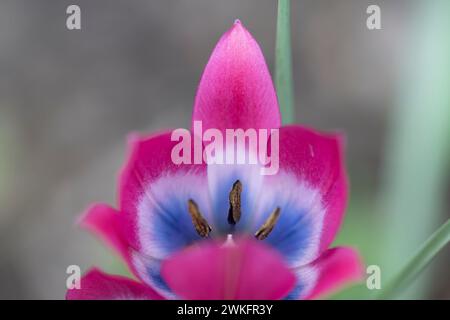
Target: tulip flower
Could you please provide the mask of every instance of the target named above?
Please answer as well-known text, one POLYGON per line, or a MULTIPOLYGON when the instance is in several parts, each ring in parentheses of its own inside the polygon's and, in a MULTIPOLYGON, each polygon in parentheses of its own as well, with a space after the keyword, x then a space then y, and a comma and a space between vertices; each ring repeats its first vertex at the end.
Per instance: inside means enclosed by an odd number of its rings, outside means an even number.
POLYGON ((216 46, 202 75, 195 100, 192 121, 201 123, 204 129, 215 129, 221 132, 231 129, 277 130, 279 142, 279 171, 272 175, 261 175, 258 165, 197 163, 173 163, 172 152, 178 143, 172 139, 170 130, 143 137, 132 135, 129 140, 129 156, 119 176, 119 200, 117 210, 105 204, 93 204, 80 219, 81 226, 97 234, 118 252, 129 268, 135 279, 109 275, 94 268, 82 277, 80 289, 70 289, 67 294, 67 299, 307 299, 320 297, 347 284, 360 280, 363 272, 361 260, 357 252, 349 247, 330 248, 343 219, 347 198, 347 179, 343 156, 343 138, 339 135, 321 133, 312 129, 294 125, 282 127, 276 93, 263 55, 256 41, 240 22, 236 21, 229 31, 224 34, 216 46))

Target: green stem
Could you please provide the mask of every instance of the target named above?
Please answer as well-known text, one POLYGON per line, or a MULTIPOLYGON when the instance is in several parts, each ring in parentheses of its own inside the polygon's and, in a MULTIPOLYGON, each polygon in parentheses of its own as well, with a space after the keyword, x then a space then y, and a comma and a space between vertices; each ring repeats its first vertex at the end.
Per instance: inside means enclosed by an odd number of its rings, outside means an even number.
POLYGON ((424 244, 418 252, 401 271, 382 291, 378 298, 381 299, 390 299, 394 298, 396 293, 397 293, 402 289, 407 287, 433 259, 438 253, 441 250, 450 242, 450 218, 446 223, 441 226, 424 244))
POLYGON ((290 0, 278 0, 277 32, 276 39, 275 64, 275 82, 283 123, 288 124, 294 122, 294 98, 293 87, 292 64, 290 21, 290 0))

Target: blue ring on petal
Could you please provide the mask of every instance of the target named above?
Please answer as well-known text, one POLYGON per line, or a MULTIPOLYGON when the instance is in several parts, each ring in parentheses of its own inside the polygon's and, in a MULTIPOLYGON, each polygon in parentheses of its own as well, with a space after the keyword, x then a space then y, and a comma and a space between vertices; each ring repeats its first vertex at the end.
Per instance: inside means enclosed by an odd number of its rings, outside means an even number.
POLYGON ((209 213, 208 192, 206 186, 202 177, 181 173, 176 175, 166 176, 151 184, 147 189, 145 194, 141 196, 138 212, 139 216, 138 223, 138 232, 140 243, 140 251, 144 254, 159 259, 164 259, 173 253, 186 247, 202 239, 196 231, 188 210, 188 201, 191 199, 197 203, 201 212, 205 219, 209 222, 209 213))

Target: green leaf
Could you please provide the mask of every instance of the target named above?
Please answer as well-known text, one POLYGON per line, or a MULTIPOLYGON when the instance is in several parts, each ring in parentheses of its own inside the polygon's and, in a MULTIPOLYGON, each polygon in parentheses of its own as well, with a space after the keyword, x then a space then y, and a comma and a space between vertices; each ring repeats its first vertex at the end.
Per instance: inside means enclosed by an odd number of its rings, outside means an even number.
POLYGON ((412 283, 415 278, 419 275, 432 260, 450 241, 450 218, 446 223, 439 228, 424 244, 418 252, 401 271, 382 291, 378 298, 381 299, 388 299, 395 298, 395 295, 412 283))
POLYGON ((290 30, 291 26, 290 21, 290 0, 278 0, 277 32, 276 39, 275 62, 275 82, 282 118, 284 124, 286 124, 294 122, 294 99, 293 86, 292 65, 291 42, 291 34, 290 30))

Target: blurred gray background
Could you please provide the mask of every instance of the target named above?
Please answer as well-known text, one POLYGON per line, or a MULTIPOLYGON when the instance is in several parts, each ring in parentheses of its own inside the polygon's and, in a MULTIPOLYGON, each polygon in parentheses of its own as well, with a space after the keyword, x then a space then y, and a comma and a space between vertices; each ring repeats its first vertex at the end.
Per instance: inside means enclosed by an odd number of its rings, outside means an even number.
MULTIPOLYGON (((258 41, 273 73, 276 20, 276 0, 216 0, 50 1, 1 0, 0 5, 0 299, 62 299, 65 293, 66 266, 77 263, 84 270, 94 264, 110 271, 118 270, 115 258, 95 238, 74 227, 75 218, 94 200, 116 204, 116 174, 124 159, 127 133, 134 131, 147 132, 166 127, 188 127, 196 88, 202 71, 215 44, 236 18, 241 20, 258 41), (66 9, 69 4, 78 4, 82 11, 82 31, 66 30, 66 9)), ((344 129, 348 138, 348 165, 352 180, 352 201, 372 202, 379 182, 379 171, 388 117, 398 83, 398 67, 406 54, 405 42, 410 35, 411 11, 415 1, 376 1, 382 8, 382 31, 369 31, 366 27, 366 7, 374 1, 348 0, 292 0, 293 46, 297 122, 327 130, 344 129)), ((436 278, 430 297, 450 298, 448 283, 436 278)), ((441 259, 442 271, 448 260, 448 255, 441 259)), ((371 228, 361 218, 360 228, 371 228)))

